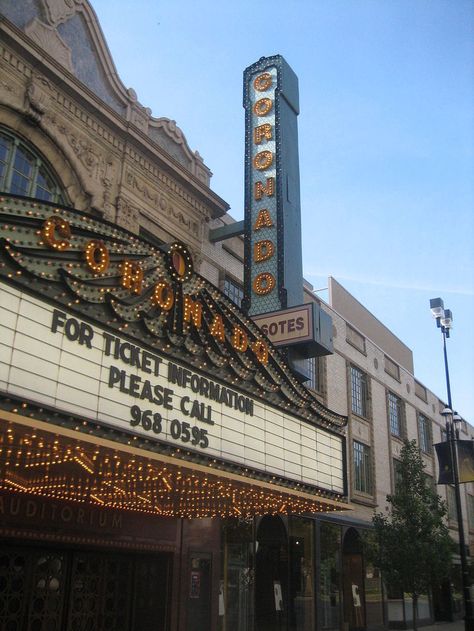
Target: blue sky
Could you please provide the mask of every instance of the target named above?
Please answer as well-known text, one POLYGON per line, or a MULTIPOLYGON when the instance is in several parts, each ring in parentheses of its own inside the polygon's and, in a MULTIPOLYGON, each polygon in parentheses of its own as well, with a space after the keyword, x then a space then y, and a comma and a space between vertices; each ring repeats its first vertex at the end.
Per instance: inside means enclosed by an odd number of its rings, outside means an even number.
POLYGON ((244 111, 242 107, 242 75, 245 68, 262 56, 282 54, 298 76, 300 92, 299 140, 303 237, 304 276, 318 289, 327 287, 327 275, 333 276, 414 351, 416 377, 442 398, 446 397, 441 335, 430 315, 428 299, 441 296, 454 315, 454 327, 448 349, 454 407, 474 424, 474 3, 470 0, 282 0, 196 1, 92 0, 122 82, 136 91, 139 101, 156 115, 175 119, 193 150, 198 150, 214 174, 211 187, 231 205, 231 214, 237 219, 243 218, 244 111))

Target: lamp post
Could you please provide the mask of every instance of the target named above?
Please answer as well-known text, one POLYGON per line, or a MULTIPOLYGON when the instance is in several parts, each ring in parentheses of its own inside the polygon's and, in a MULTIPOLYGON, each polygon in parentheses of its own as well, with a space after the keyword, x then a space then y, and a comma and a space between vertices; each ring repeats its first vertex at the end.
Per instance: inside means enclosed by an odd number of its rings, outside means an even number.
POLYGON ((430 299, 430 309, 436 320, 437 327, 441 329, 443 340, 444 361, 448 402, 448 406, 440 413, 445 417, 446 429, 446 438, 450 446, 450 452, 453 472, 458 526, 459 542, 462 577, 462 585, 465 614, 465 631, 474 631, 474 621, 470 590, 470 582, 466 551, 459 478, 459 474, 456 443, 459 438, 459 430, 456 425, 462 418, 453 410, 446 344, 446 339, 450 337, 450 331, 453 319, 451 310, 444 309, 444 304, 441 298, 430 299))

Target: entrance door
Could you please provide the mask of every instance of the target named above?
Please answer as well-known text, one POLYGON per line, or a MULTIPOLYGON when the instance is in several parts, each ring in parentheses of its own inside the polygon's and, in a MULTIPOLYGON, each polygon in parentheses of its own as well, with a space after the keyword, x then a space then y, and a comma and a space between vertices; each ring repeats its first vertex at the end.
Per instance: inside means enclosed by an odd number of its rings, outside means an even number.
POLYGON ((79 551, 71 551, 8 546, 2 545, 0 549, 0 629, 11 631, 130 631, 137 629, 144 631, 167 631, 169 627, 169 615, 168 611, 171 559, 165 554, 148 556, 79 551))
POLYGON ((276 516, 265 516, 261 521, 257 531, 256 572, 255 585, 255 614, 257 631, 283 631, 287 629, 288 594, 288 541, 286 529, 280 517, 276 516))
POLYGON ((78 552, 73 555, 69 601, 65 631, 91 631, 97 629, 129 629, 130 623, 130 599, 133 558, 125 556, 111 556, 98 553, 78 552))
POLYGON ((187 616, 186 631, 203 631, 211 628, 211 558, 210 554, 202 553, 191 553, 189 561, 187 607, 186 612, 187 616))
POLYGON ((345 535, 343 545, 343 572, 344 616, 345 622, 349 623, 349 629, 354 631, 365 628, 365 603, 363 561, 362 548, 359 534, 354 528, 350 528, 345 535))
POLYGON ((64 552, 51 550, 36 550, 25 548, 15 548, 11 546, 1 546, 0 551, 0 629, 11 631, 62 631, 61 623, 64 610, 66 575, 66 558, 64 552))

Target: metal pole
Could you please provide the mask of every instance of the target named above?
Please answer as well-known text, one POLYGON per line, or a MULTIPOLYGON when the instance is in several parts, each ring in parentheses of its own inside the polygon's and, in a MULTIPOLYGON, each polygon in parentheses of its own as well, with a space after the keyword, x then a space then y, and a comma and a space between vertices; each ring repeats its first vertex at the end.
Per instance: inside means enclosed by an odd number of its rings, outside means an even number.
MULTIPOLYGON (((464 620, 465 624, 465 631, 474 631, 474 622, 472 605, 471 600, 469 570, 467 560, 461 499, 459 477, 457 453, 457 438, 455 434, 453 415, 450 421, 447 416, 446 421, 447 440, 450 442, 450 451, 453 464, 454 484, 458 525, 459 542, 462 576, 462 585, 465 614, 464 620)), ((453 413, 446 344, 446 336, 445 327, 442 326, 444 358, 448 400, 448 406, 453 413)))
POLYGON ((448 365, 447 351, 446 338, 446 330, 444 326, 441 326, 442 333, 443 337, 443 346, 444 356, 445 370, 447 390, 448 403, 448 407, 453 411, 451 392, 449 372, 448 365))

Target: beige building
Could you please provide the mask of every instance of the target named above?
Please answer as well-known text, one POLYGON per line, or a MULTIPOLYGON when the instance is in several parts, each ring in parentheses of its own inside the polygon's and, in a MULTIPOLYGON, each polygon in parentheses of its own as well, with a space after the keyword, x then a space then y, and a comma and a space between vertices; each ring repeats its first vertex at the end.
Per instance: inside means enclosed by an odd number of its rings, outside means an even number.
MULTIPOLYGON (((301 480, 254 470, 245 462, 230 465, 225 459, 192 459, 187 475, 205 486, 215 473, 204 467, 223 468, 214 490, 228 482, 231 498, 244 487, 255 500, 254 518, 225 525, 212 519, 183 519, 177 509, 172 527, 162 518, 154 521, 145 510, 138 518, 131 508, 123 513, 100 511, 100 500, 79 514, 67 505, 53 510, 54 493, 41 504, 17 503, 17 514, 1 505, 0 528, 11 544, 11 558, 28 559, 30 581, 50 562, 48 597, 43 595, 41 616, 31 613, 32 603, 20 603, 24 617, 19 623, 14 612, 0 611, 0 625, 64 620, 66 605, 52 596, 64 565, 92 581, 95 562, 111 577, 114 571, 104 549, 127 550, 130 556, 117 557, 115 604, 126 590, 136 595, 126 608, 128 629, 175 631, 267 631, 270 623, 292 631, 387 628, 389 623, 402 628, 411 614, 411 607, 398 594, 384 594, 380 577, 363 559, 358 531, 369 524, 374 510, 384 510, 386 495, 393 490, 399 452, 404 438, 418 440, 428 475, 438 477, 432 444, 442 440, 444 403, 414 376, 412 352, 333 278, 329 278, 329 303, 318 300, 309 284, 305 284, 305 301, 316 301, 333 319, 334 354, 311 361, 311 381, 304 387, 294 384, 290 374, 284 375, 285 386, 308 407, 307 416, 316 427, 328 429, 325 469, 339 482, 316 491, 301 480), (272 485, 278 485, 281 511, 285 516, 277 527, 256 499, 263 492, 269 513, 276 513, 272 485), (332 469, 340 442, 346 445, 339 479, 332 469), (149 620, 140 596, 156 605, 156 619, 149 620), (288 517, 285 502, 292 503, 308 518, 288 517), (285 577, 277 580, 264 573, 272 563, 285 577), (134 589, 119 581, 134 568, 134 589), (351 588, 355 583, 363 600, 359 609, 351 588), (46 520, 43 531, 31 523, 40 516, 46 520), (149 551, 156 555, 156 565, 142 559, 149 551), (266 580, 273 591, 258 590, 266 580), (248 488, 239 476, 253 478, 248 488), (114 531, 128 519, 122 534, 114 531), (86 557, 75 554, 88 545, 86 557), (69 533, 73 514, 76 528, 69 533)), ((86 0, 32 0, 28 2, 0 0, 0 193, 10 200, 25 198, 82 211, 90 219, 117 228, 129 244, 138 236, 159 252, 164 244, 178 241, 186 245, 196 273, 239 305, 242 298, 244 244, 242 236, 214 242, 211 231, 233 222, 226 203, 211 187, 211 172, 197 151, 190 149, 183 132, 172 119, 152 117, 150 109, 140 104, 133 89, 123 87, 92 8, 86 0)), ((459 614, 459 584, 435 611, 431 595, 421 600, 419 616, 426 621, 459 614)), ((474 488, 465 484, 462 489, 465 532, 474 537, 474 488)), ((99 441, 103 462, 116 458, 107 434, 93 423, 89 433, 99 441)), ((66 420, 59 442, 67 454, 66 438, 88 422, 87 416, 66 420)), ((4 420, 19 411, 3 391, 9 381, 0 370, 4 420)), ((94 612, 94 621, 109 614, 108 625, 89 628, 122 629, 117 607, 111 612, 94 612)), ((456 516, 450 487, 438 487, 444 497, 446 490, 453 538, 457 537, 456 516)), ((10 603, 15 601, 15 560, 3 576, 8 583, 10 603)), ((139 451, 124 440, 122 448, 139 463, 152 448, 148 445, 139 451)), ((51 244, 67 238, 67 228, 57 224, 51 244)), ((303 453, 303 444, 312 431, 304 424, 296 449, 303 453)), ((20 240, 29 226, 27 215, 15 229, 20 240)), ((463 422, 462 438, 473 438, 474 429, 463 422)), ((6 291, 0 295, 0 307, 8 304, 6 291)), ((61 628, 52 626, 27 626, 32 629, 61 628)), ((8 344, 0 337, 2 351, 7 352, 8 344)), ((87 347, 87 324, 81 330, 87 347)), ((17 480, 18 498, 25 491, 17 480)), ((241 384, 237 388, 249 377, 241 368, 241 384)), ((159 469, 166 488, 169 478, 159 469)), ((8 495, 4 480, 1 499, 8 495)), ((79 619, 71 599, 70 611, 79 619)), ((110 440, 121 441, 111 430, 110 440)), ((94 599, 92 585, 86 598, 94 599)), ((11 304, 18 297, 8 292, 11 304)))

